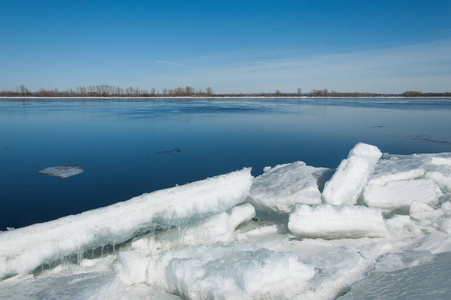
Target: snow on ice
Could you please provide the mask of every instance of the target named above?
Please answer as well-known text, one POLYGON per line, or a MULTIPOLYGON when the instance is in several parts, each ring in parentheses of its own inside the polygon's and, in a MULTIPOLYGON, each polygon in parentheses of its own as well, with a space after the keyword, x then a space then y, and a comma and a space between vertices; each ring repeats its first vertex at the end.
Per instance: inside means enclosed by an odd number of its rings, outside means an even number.
MULTIPOLYGON (((344 294, 348 298, 364 298, 380 291, 392 299, 398 287, 371 289, 373 279, 377 286, 387 286, 384 273, 396 282, 396 273, 402 282, 405 270, 429 270, 435 266, 437 259, 448 264, 435 279, 428 278, 432 287, 437 286, 438 297, 446 298, 451 291, 450 285, 433 283, 450 280, 449 263, 451 248, 451 153, 402 155, 382 154, 377 147, 360 143, 354 147, 332 175, 332 170, 310 166, 300 162, 265 168, 264 173, 253 179, 249 168, 182 186, 143 195, 122 203, 49 222, 0 233, 0 298, 32 299, 50 297, 62 299, 260 299, 334 299, 344 294), (121 247, 113 252, 94 255, 94 248, 121 242, 121 247), (64 258, 78 253, 80 264, 68 263, 64 258)), ((412 287, 418 278, 413 275, 412 287)))

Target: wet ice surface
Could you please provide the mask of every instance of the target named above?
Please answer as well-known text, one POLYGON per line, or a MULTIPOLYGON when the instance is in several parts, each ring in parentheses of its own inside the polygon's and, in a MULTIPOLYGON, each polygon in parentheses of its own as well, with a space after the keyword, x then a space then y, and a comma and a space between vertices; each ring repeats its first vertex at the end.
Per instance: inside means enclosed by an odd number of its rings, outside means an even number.
POLYGON ((341 295, 352 299, 430 297, 445 300, 451 292, 451 193, 451 153, 406 155, 381 154, 375 146, 360 143, 354 147, 326 184, 322 175, 327 169, 315 168, 299 162, 266 168, 263 176, 254 178, 247 169, 136 197, 128 201, 49 222, 0 233, 0 298, 29 299, 55 298, 62 299, 171 299, 179 297, 194 299, 333 299, 341 295), (380 194, 391 196, 389 206, 380 198, 380 194), (102 251, 111 244, 118 245, 111 251, 102 251), (76 254, 77 260, 69 259, 76 254))

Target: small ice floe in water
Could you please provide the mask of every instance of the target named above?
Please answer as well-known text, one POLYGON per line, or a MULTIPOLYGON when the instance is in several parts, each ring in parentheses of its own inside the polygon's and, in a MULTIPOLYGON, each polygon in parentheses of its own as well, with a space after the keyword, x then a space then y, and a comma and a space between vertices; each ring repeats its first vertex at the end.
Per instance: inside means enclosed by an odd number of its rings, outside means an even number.
POLYGON ((179 148, 175 148, 170 150, 157 152, 154 154, 168 154, 170 155, 181 152, 181 149, 179 148))
POLYGON ((39 171, 40 174, 56 176, 58 177, 65 178, 82 173, 84 173, 83 172, 82 168, 78 165, 71 166, 61 165, 63 166, 49 167, 39 171))

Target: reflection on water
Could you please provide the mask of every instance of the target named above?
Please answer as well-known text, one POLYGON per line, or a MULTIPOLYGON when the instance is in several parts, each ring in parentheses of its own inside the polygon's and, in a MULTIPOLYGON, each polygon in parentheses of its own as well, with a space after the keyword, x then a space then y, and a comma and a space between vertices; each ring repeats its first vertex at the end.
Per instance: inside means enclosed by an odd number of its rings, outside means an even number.
POLYGON ((403 154, 451 151, 451 101, 446 99, 417 99, 409 101, 396 99, 202 99, 183 100, 177 99, 153 100, 131 99, 122 100, 64 99, 34 99, 25 101, 18 99, 0 99, 0 205, 0 230, 10 227, 19 227, 45 221, 126 200, 136 195, 193 181, 247 167, 253 167, 253 175, 259 175, 264 167, 301 160, 311 165, 335 168, 357 141, 376 145, 384 152, 403 154), (81 165, 85 173, 64 179, 40 175, 38 171, 50 166, 81 165))

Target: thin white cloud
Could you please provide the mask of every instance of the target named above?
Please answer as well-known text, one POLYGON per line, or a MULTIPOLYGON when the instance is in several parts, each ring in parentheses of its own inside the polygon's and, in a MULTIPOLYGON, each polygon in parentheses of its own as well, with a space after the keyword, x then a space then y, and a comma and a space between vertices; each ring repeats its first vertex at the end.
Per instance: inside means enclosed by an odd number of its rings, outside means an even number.
POLYGON ((279 66, 283 64, 275 62, 271 62, 257 61, 245 60, 244 62, 248 63, 257 64, 267 65, 278 66, 279 66))
POLYGON ((167 61, 161 60, 155 60, 156 63, 158 63, 170 65, 177 66, 189 69, 194 70, 194 68, 190 66, 187 65, 174 62, 167 61))
POLYGON ((431 43, 375 49, 336 53, 325 53, 267 59, 262 59, 263 54, 257 54, 258 59, 253 59, 249 56, 243 60, 242 54, 236 56, 230 55, 226 61, 211 64, 198 69, 191 69, 183 74, 177 73, 164 76, 158 75, 138 83, 159 88, 189 85, 199 88, 210 86, 218 92, 269 92, 277 89, 288 92, 295 92, 296 88, 300 87, 307 92, 313 89, 329 88, 328 90, 397 93, 407 90, 413 90, 441 92, 450 90, 451 66, 451 40, 443 40, 431 43))

